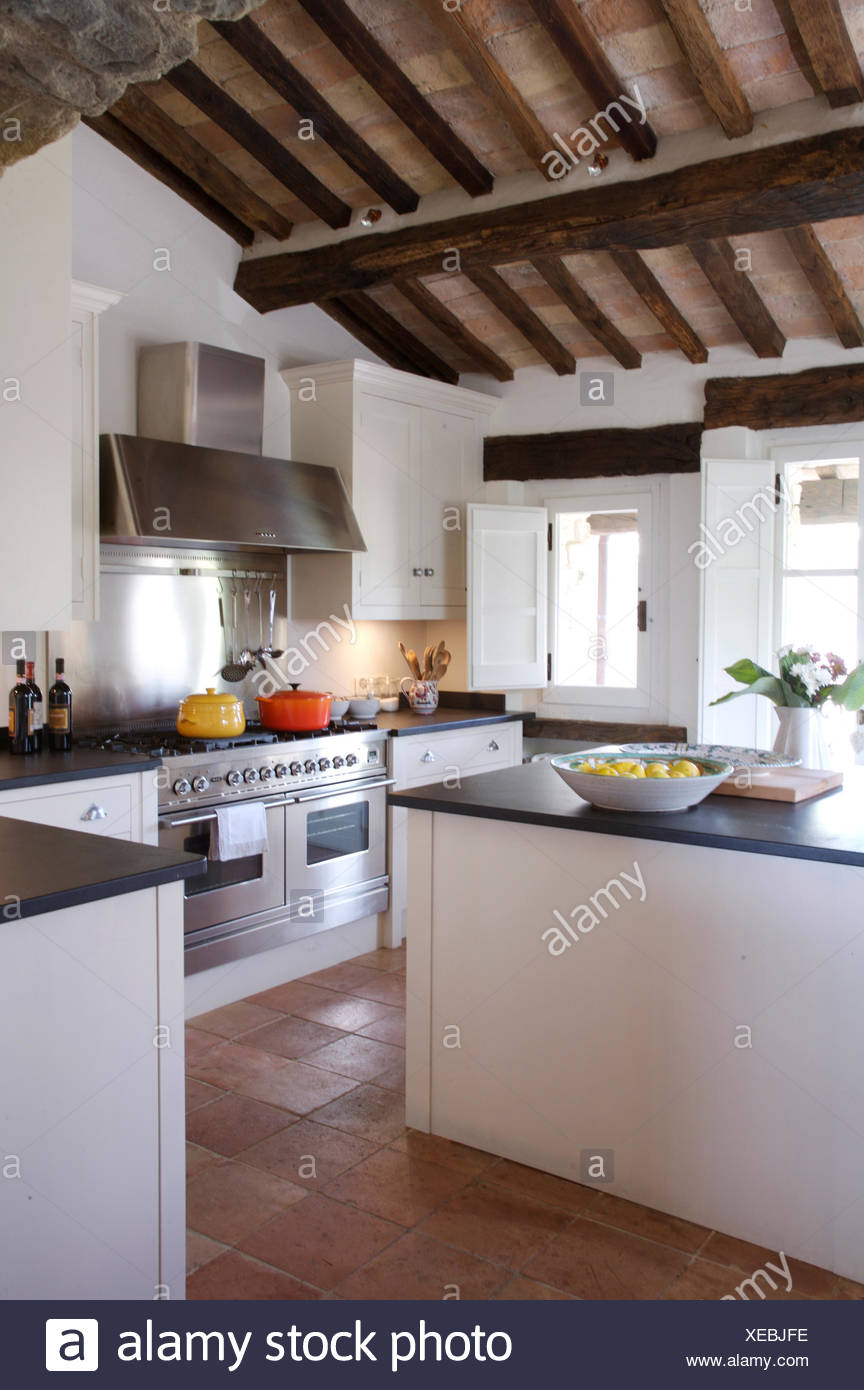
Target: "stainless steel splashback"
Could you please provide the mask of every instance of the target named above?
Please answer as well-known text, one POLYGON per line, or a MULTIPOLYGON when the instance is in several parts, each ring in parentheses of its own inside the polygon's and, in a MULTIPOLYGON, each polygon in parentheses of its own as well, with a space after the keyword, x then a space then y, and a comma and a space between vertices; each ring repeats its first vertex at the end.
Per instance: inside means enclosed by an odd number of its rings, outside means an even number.
MULTIPOLYGON (((270 552, 234 552, 230 556, 205 549, 169 551, 102 546, 100 616, 99 622, 73 623, 69 632, 51 634, 51 657, 64 656, 67 678, 74 692, 76 729, 124 725, 176 718, 178 701, 186 694, 212 685, 243 697, 248 717, 256 714, 254 682, 227 685, 218 675, 226 659, 226 639, 220 623, 219 600, 221 592, 226 621, 230 624, 232 574, 241 588, 247 575, 250 588, 261 578, 266 641, 268 594, 271 584, 277 591, 276 648, 286 645, 286 572, 284 560, 270 552)), ((258 602, 253 598, 249 646, 258 648, 258 602)), ((244 630, 236 645, 248 641, 244 630)))

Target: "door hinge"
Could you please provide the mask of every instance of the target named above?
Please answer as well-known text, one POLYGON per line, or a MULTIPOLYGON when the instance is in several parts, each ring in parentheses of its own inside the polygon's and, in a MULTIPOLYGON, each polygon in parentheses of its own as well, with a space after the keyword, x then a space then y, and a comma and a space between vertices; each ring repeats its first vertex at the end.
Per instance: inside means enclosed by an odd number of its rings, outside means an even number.
POLYGON ((550 553, 553 548, 553 524, 550 522, 547 527, 547 548, 550 553))
POLYGON ((637 608, 637 627, 639 632, 647 632, 647 600, 639 600, 637 608))
POLYGON ((550 651, 547 655, 547 681, 551 683, 552 675, 552 655, 550 651))

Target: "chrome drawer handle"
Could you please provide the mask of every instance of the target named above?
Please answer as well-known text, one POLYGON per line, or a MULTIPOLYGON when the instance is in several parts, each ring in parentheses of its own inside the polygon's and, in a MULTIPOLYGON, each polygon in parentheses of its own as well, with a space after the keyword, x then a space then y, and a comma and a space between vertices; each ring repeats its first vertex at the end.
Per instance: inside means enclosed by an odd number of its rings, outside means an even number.
POLYGON ((427 749, 422 758, 421 761, 425 763, 429 763, 438 760, 437 755, 431 750, 427 749))
POLYGON ((487 746, 486 751, 491 752, 500 751, 498 743, 493 739, 492 739, 487 746))
POLYGON ((82 821, 90 822, 107 819, 108 814, 105 808, 94 803, 85 812, 81 814, 80 819, 82 821))
POLYGON ((423 568, 423 575, 426 577, 433 577, 435 572, 433 568, 423 568))
POLYGON ((421 577, 423 574, 423 569, 419 567, 414 567, 412 570, 412 575, 415 577, 421 577))

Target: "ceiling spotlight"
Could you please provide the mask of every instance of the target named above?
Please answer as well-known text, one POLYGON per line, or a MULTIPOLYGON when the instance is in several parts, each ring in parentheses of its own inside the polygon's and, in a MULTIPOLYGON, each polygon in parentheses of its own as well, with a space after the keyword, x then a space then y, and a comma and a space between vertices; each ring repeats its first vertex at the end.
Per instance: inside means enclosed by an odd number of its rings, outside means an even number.
POLYGON ((361 225, 366 226, 372 226, 381 220, 383 214, 381 209, 377 207, 371 207, 360 218, 361 225))
POLYGON ((594 177, 599 177, 609 164, 609 158, 603 151, 597 151, 588 167, 588 174, 594 177))

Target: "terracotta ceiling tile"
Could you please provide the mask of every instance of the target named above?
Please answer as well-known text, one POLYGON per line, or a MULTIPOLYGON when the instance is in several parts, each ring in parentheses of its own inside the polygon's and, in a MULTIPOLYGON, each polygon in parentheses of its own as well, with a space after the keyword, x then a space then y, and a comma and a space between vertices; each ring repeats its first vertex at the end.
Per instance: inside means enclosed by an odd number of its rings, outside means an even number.
POLYGON ((516 369, 527 366, 542 365, 544 361, 537 352, 532 348, 520 348, 512 351, 507 355, 507 359, 512 367, 516 369))
POLYGON ((255 72, 249 69, 222 82, 223 88, 231 98, 252 113, 277 105, 284 105, 283 99, 255 72))
POLYGON ((318 45, 292 56, 291 61, 298 71, 322 93, 333 85, 350 79, 356 75, 351 63, 330 43, 318 45))
POLYGON ((534 12, 527 0, 470 0, 472 21, 487 40, 494 36, 535 26, 537 22, 534 12))
POLYGON ((749 8, 741 11, 729 0, 702 0, 702 5, 715 36, 723 48, 733 48, 741 44, 753 42, 763 38, 770 38, 784 32, 783 23, 772 0, 748 0, 749 8))
POLYGON ((652 127, 659 138, 669 135, 681 134, 691 130, 702 128, 712 123, 713 118, 705 102, 692 101, 665 108, 654 108, 650 114, 652 127))
POLYGON ((819 223, 815 230, 821 241, 826 242, 853 238, 864 237, 864 218, 857 216, 845 218, 839 218, 819 223))
POLYGON ((650 333, 634 334, 631 339, 634 347, 645 356, 649 353, 671 351, 676 349, 678 345, 664 333, 656 332, 650 333))
POLYGON ((497 37, 489 46, 495 58, 517 84, 522 95, 531 99, 555 87, 572 90, 575 80, 568 64, 546 30, 537 23, 528 28, 497 37))
POLYGON ((744 44, 727 51, 726 56, 733 73, 741 83, 760 81, 769 76, 799 71, 788 37, 785 33, 768 38, 744 44))
POLYGON ((195 60, 215 81, 220 82, 237 74, 249 70, 245 61, 221 36, 206 23, 202 23, 198 29, 199 47, 195 60))
POLYGON ((756 82, 743 84, 744 94, 752 110, 759 111, 777 108, 811 98, 813 94, 810 86, 803 74, 798 71, 767 78, 756 82))
POLYGON ((681 53, 670 26, 664 22, 624 33, 618 33, 604 44, 605 51, 616 73, 623 79, 633 79, 659 68, 681 64, 681 53))
POLYGON ((659 0, 583 0, 581 11, 596 35, 601 39, 622 32, 640 29, 662 23, 665 18, 659 0))
POLYGON ((207 123, 207 119, 195 105, 166 82, 141 84, 141 90, 152 100, 175 122, 185 128, 195 127, 207 123))
POLYGON ((255 12, 254 21, 260 25, 270 39, 289 56, 322 43, 322 34, 296 0, 272 0, 255 12))
POLYGON ((402 69, 422 94, 437 93, 455 87, 464 87, 473 85, 471 76, 459 59, 452 51, 446 49, 438 52, 421 52, 410 60, 401 62, 402 69))

